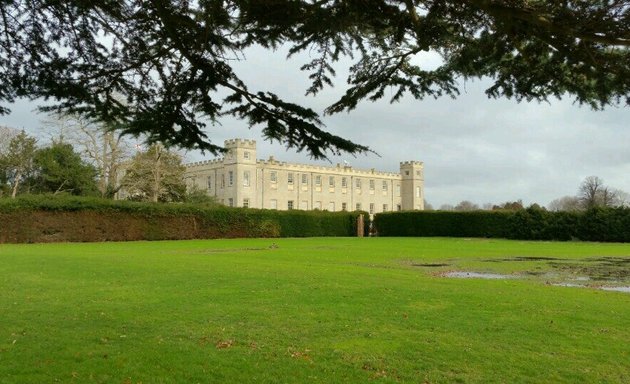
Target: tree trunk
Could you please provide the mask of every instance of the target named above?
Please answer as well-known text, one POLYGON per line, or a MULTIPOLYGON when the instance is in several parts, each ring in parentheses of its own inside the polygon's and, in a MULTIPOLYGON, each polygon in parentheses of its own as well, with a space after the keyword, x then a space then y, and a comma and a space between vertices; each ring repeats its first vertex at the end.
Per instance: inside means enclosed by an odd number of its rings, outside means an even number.
POLYGON ((152 200, 154 202, 158 202, 161 180, 161 161, 160 163, 161 153, 159 146, 156 151, 157 153, 155 167, 154 180, 154 184, 152 200))
POLYGON ((18 170, 16 173, 13 187, 11 197, 14 198, 16 197, 17 192, 20 181, 22 174, 21 170, 18 170))

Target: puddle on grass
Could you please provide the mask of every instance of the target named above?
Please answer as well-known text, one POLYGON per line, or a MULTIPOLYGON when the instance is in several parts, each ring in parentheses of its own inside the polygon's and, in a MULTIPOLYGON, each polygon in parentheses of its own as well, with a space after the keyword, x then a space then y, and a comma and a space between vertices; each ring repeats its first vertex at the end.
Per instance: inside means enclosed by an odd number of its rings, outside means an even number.
POLYGON ((580 284, 576 283, 566 282, 560 283, 553 283, 549 285, 562 287, 581 288, 588 288, 601 290, 608 291, 613 291, 626 293, 630 293, 630 286, 593 286, 580 284))
POLYGON ((609 287, 598 287, 598 289, 600 289, 608 291, 617 291, 619 292, 630 293, 630 286, 623 286, 613 287, 607 286, 609 287))
POLYGON ((490 279, 512 279, 517 278, 517 276, 511 275, 507 275, 492 273, 467 272, 464 271, 453 271, 442 274, 442 276, 452 278, 467 278, 490 279))

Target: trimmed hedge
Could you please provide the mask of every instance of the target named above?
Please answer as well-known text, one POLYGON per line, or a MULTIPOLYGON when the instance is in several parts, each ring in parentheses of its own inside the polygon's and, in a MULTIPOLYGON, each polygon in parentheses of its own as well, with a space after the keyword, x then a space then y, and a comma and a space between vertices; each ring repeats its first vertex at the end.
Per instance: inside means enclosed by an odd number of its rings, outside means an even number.
POLYGON ((440 211, 405 211, 401 212, 391 212, 375 214, 374 223, 378 236, 417 236, 462 237, 506 237, 509 214, 501 211, 444 212, 440 211))
POLYGON ((562 241, 573 240, 612 242, 630 242, 630 208, 598 208, 582 212, 550 212, 536 207, 515 211, 484 211, 462 212, 426 211, 390 212, 375 215, 374 224, 379 236, 413 236, 472 237, 503 238, 529 240, 558 240, 562 241))
POLYGON ((369 218, 364 212, 288 211, 281 211, 215 206, 211 207, 188 204, 162 204, 121 201, 82 197, 34 195, 11 199, 0 199, 0 243, 9 242, 106 241, 150 240, 210 238, 264 237, 356 236, 356 224, 358 215, 362 213, 369 218))

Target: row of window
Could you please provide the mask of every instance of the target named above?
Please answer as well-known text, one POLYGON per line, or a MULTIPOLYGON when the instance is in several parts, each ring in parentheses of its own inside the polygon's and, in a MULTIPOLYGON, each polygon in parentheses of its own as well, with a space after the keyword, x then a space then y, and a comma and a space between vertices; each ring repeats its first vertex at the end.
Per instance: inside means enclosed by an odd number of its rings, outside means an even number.
MULTIPOLYGON (((250 186, 250 171, 244 171, 243 176, 243 186, 250 186)), ((228 171, 228 186, 234 186, 234 171, 228 171)), ((213 184, 212 176, 207 176, 207 186, 208 190, 212 190, 213 184)), ((221 174, 220 184, 220 188, 225 188, 226 184, 225 181, 225 174, 221 174)))
MULTIPOLYGON (((289 200, 287 203, 287 209, 290 210, 297 209, 294 200, 289 200)), ((308 210, 308 201, 301 201, 299 208, 301 210, 308 210)), ((336 208, 335 202, 329 202, 327 209, 329 211, 334 212, 336 208)), ((278 209, 277 200, 274 199, 270 201, 270 209, 278 209)), ((250 207, 250 199, 244 197, 242 206, 246 208, 250 207)), ((322 209, 322 201, 316 201, 313 205, 313 209, 322 209)), ((369 213, 374 215, 375 211, 375 204, 370 202, 369 207, 369 213)), ((348 205, 344 201, 341 205, 341 211, 348 211, 348 205)), ((387 212, 389 209, 389 204, 382 204, 382 212, 387 212)), ((228 206, 234 207, 234 198, 228 198, 228 206)), ((362 208, 361 202, 355 205, 355 210, 361 210, 362 208)), ((399 204, 396 208, 400 211, 402 206, 399 204)))
MULTIPOLYGON (((336 176, 328 176, 328 183, 329 187, 336 187, 336 176)), ((287 181, 289 185, 294 184, 294 173, 287 173, 287 181)), ((348 188, 348 177, 341 177, 341 188, 348 188)), ((316 175, 314 182, 317 187, 322 185, 322 175, 316 175)), ((277 172, 273 171, 270 174, 270 180, 273 184, 277 182, 277 172)), ((308 185, 308 174, 301 174, 301 184, 308 185)), ((383 191, 387 191, 388 189, 389 182, 383 179, 381 187, 383 191)), ((362 188, 362 179, 357 178, 355 181, 355 188, 360 189, 362 188)), ((375 180, 369 180, 369 190, 375 190, 375 180)))
MULTIPOLYGON (((251 175, 249 171, 243 171, 243 186, 250 186, 251 175)), ((234 186, 234 171, 228 171, 228 186, 234 186)), ((294 173, 287 173, 287 181, 290 186, 294 184, 294 173)), ((322 186, 322 175, 315 175, 315 186, 322 186)), ((336 180, 334 176, 329 176, 328 184, 331 188, 335 187, 336 180)), ((212 190, 213 184, 212 176, 207 176, 207 186, 208 190, 212 190)), ((273 183, 277 183, 277 172, 270 172, 270 181, 273 183)), ((382 191, 388 191, 389 182, 383 179, 381 187, 382 191)), ((304 185, 308 185, 308 174, 302 174, 301 183, 304 185)), ((360 189, 362 188, 362 179, 357 178, 355 181, 355 188, 360 189)), ((341 188, 347 188, 347 177, 341 177, 341 188)), ((225 189, 225 174, 221 174, 220 187, 225 189)), ((375 190, 375 180, 369 179, 369 190, 375 190)))
MULTIPOLYGON (((290 210, 297 209, 294 200, 287 200, 287 209, 290 210)), ((313 209, 319 210, 323 209, 321 201, 315 201, 313 204, 313 209)), ((333 212, 336 210, 336 206, 335 202, 329 202, 328 205, 327 210, 333 212)), ((308 201, 301 201, 299 209, 302 210, 308 210, 308 201)), ((375 204, 370 202, 369 207, 369 213, 374 215, 375 211, 375 204)), ((270 200, 270 209, 277 209, 277 200, 270 200)), ((341 206, 341 211, 348 211, 348 204, 342 201, 341 206)), ((389 211, 389 204, 382 204, 382 212, 386 212, 389 211)), ((361 203, 356 203, 355 210, 361 210, 362 208, 361 203)), ((401 206, 400 204, 396 206, 397 210, 401 210, 401 206)))

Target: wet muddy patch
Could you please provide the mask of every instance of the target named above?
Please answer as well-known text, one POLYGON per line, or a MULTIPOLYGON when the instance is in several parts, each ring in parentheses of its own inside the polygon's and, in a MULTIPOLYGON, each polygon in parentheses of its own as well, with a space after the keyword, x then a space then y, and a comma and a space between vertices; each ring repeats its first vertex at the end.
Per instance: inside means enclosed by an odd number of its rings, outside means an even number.
MULTIPOLYGON (((540 266, 535 269, 542 269, 544 264, 545 269, 550 267, 554 272, 561 276, 566 276, 566 280, 579 276, 583 276, 588 279, 600 281, 613 282, 630 282, 630 257, 606 256, 602 256, 578 260, 574 259, 561 258, 538 256, 517 256, 513 257, 500 259, 488 259, 483 261, 488 262, 496 263, 507 262, 539 262, 540 266)), ((528 270, 519 273, 532 276, 538 276, 545 275, 545 272, 528 270)))
POLYGON ((586 276, 593 280, 602 281, 625 281, 630 279, 630 258, 598 258, 596 259, 586 259, 580 263, 572 263, 550 262, 549 265, 557 271, 563 274, 572 275, 586 276))

